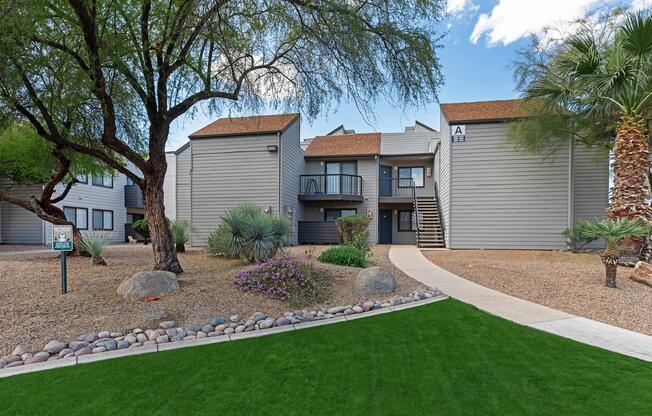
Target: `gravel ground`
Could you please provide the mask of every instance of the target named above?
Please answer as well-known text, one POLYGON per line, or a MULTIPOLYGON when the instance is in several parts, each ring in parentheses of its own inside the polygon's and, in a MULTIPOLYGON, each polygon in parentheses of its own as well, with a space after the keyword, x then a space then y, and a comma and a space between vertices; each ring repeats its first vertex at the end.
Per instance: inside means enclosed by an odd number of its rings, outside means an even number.
MULTIPOLYGON (((282 301, 270 299, 263 295, 240 292, 233 282, 235 274, 248 265, 240 261, 209 257, 199 250, 192 250, 178 255, 185 271, 180 277, 180 290, 155 302, 127 302, 114 292, 121 281, 138 271, 148 270, 152 263, 151 247, 138 245, 107 248, 105 257, 109 266, 91 266, 89 258, 68 258, 69 294, 60 296, 59 260, 56 254, 49 253, 11 256, 0 258, 0 354, 9 353, 19 343, 27 343, 30 350, 39 350, 48 340, 57 339, 65 341, 75 340, 81 333, 92 331, 126 331, 135 328, 157 327, 161 320, 174 320, 178 326, 209 323, 212 317, 236 314, 250 315, 257 311, 273 315, 293 309, 282 301)), ((306 245, 289 248, 290 253, 305 261, 313 261, 317 268, 327 271, 330 277, 330 290, 325 300, 319 305, 305 305, 305 309, 320 306, 339 306, 370 300, 387 300, 391 295, 373 298, 366 298, 353 292, 354 277, 360 269, 323 264, 314 260, 325 247, 315 247, 312 258, 306 245)), ((395 294, 404 295, 423 286, 395 268, 388 259, 388 246, 375 246, 373 262, 394 272, 398 284, 395 294)))
POLYGON ((619 289, 605 288, 605 274, 604 267, 598 255, 589 253, 575 254, 569 252, 533 251, 451 250, 453 251, 426 251, 422 253, 434 263, 460 276, 480 284, 514 296, 570 313, 650 335, 652 335, 652 288, 629 280, 632 268, 619 267, 618 278, 619 289))
POLYGON ((18 251, 25 251, 40 250, 49 249, 49 246, 45 245, 18 245, 0 244, 0 253, 6 253, 18 251))

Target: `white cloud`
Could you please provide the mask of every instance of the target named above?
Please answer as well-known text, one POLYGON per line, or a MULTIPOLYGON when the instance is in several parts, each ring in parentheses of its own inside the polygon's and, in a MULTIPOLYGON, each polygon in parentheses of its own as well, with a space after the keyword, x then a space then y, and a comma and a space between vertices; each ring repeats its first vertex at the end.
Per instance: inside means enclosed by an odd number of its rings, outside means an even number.
POLYGON ((468 10, 473 10, 479 8, 473 2, 472 0, 448 0, 447 5, 447 10, 446 8, 447 13, 452 14, 457 14, 462 13, 468 10))
POLYGON ((634 0, 632 4, 631 9, 635 11, 648 9, 652 7, 652 0, 634 0))
MULTIPOLYGON (((481 37, 486 36, 488 44, 492 46, 499 44, 507 45, 533 33, 542 35, 548 27, 566 25, 570 22, 586 16, 593 6, 604 4, 604 0, 499 0, 498 4, 488 13, 481 14, 476 23, 470 38, 472 43, 477 43, 481 37)), ((638 1, 651 1, 649 0, 634 0, 638 1)))

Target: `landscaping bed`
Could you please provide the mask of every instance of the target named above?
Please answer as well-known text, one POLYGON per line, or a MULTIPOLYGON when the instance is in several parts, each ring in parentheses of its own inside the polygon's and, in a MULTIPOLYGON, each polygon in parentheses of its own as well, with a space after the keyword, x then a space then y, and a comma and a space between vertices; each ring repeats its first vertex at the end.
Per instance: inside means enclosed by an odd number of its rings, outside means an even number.
POLYGON ((633 268, 618 267, 618 289, 605 288, 605 270, 598 254, 551 251, 503 250, 453 250, 451 251, 423 251, 424 255, 434 263, 451 272, 482 285, 505 293, 559 310, 646 334, 652 335, 652 288, 629 280, 633 268))
MULTIPOLYGON (((185 272, 179 276, 180 287, 177 292, 153 302, 132 302, 124 300, 116 294, 116 289, 121 281, 139 271, 148 270, 153 262, 150 246, 135 245, 108 248, 104 254, 109 266, 91 266, 89 258, 68 258, 68 275, 69 293, 63 297, 59 293, 59 258, 50 253, 23 255, 0 258, 0 314, 3 318, 0 330, 0 355, 9 354, 18 343, 25 343, 30 351, 40 351, 47 342, 56 339, 67 341, 76 340, 81 333, 107 331, 126 332, 136 328, 157 328, 161 321, 173 321, 179 326, 202 325, 218 315, 227 317, 236 314, 247 316, 260 312, 273 316, 297 309, 280 300, 271 299, 263 294, 243 293, 232 281, 240 270, 252 266, 242 261, 206 256, 200 249, 178 254, 185 272)), ((289 253, 302 261, 314 262, 316 268, 328 273, 329 289, 320 305, 301 305, 300 309, 313 309, 359 303, 364 301, 388 298, 392 295, 366 297, 358 294, 353 290, 354 278, 361 269, 320 263, 315 259, 325 247, 315 247, 313 255, 305 245, 288 249, 289 253)), ((388 256, 388 246, 372 247, 374 263, 392 271, 398 283, 394 295, 403 296, 423 286, 391 265, 388 256)))

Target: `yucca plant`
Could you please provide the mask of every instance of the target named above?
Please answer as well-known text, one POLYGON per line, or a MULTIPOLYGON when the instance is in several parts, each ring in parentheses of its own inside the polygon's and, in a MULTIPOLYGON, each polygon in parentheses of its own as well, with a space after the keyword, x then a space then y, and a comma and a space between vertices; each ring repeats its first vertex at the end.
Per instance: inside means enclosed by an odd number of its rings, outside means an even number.
POLYGON ((92 232, 84 235, 82 240, 79 243, 80 248, 90 254, 92 264, 97 265, 106 265, 106 262, 102 255, 104 248, 109 244, 109 234, 102 232, 92 232))
POLYGON ((281 244, 279 237, 275 233, 272 218, 264 214, 259 214, 250 218, 245 228, 246 250, 245 255, 250 262, 260 263, 272 257, 276 252, 281 244))
POLYGON ((620 256, 619 246, 626 240, 630 238, 647 238, 650 232, 650 223, 644 220, 640 219, 620 218, 615 220, 609 219, 598 221, 592 223, 584 220, 580 220, 579 224, 582 234, 585 239, 604 239, 606 245, 603 253, 601 257, 606 269, 606 286, 612 288, 616 288, 617 267, 620 256))
POLYGON ((194 228, 191 222, 186 220, 179 220, 170 222, 170 229, 176 246, 176 250, 178 253, 185 252, 185 243, 189 242, 194 228))

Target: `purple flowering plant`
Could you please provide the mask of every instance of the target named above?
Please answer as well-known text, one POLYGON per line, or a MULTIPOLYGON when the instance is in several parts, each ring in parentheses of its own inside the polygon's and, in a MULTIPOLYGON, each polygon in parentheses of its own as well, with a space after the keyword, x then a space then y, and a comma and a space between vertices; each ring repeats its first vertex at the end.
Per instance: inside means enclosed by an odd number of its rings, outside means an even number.
POLYGON ((270 297, 287 301, 292 304, 298 305, 319 299, 323 291, 323 273, 306 264, 301 263, 289 255, 281 255, 259 265, 252 269, 240 271, 234 279, 235 284, 244 292, 263 293, 270 297))

